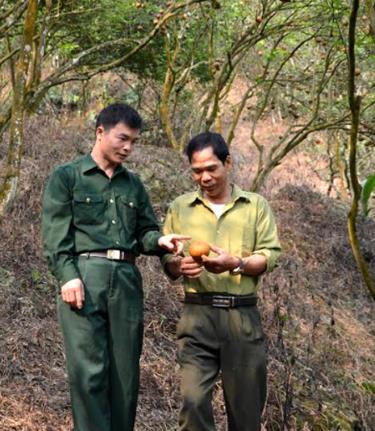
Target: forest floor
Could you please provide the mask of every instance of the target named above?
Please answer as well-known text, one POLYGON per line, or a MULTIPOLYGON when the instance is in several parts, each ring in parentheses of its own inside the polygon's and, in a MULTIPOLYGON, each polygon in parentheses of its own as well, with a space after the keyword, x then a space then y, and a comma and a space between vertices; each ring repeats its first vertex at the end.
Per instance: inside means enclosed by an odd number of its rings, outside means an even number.
MULTIPOLYGON (((262 192, 271 203, 278 223, 283 252, 278 268, 264 279, 260 293, 263 322, 268 341, 269 363, 269 384, 268 401, 263 420, 263 430, 375 430, 375 308, 357 271, 347 238, 346 223, 347 204, 327 195, 327 161, 323 151, 312 151, 307 147, 296 152, 274 171, 262 192)), ((65 123, 44 114, 28 120, 20 192, 8 218, 0 226, 2 242, 0 260, 0 429, 6 431, 70 431, 72 427, 62 341, 56 318, 54 282, 46 270, 40 243, 40 214, 43 185, 52 167, 89 150, 92 143, 93 129, 87 134, 87 124, 65 123)), ((140 393, 136 430, 175 431, 180 402, 175 343, 175 328, 181 308, 182 286, 171 284, 161 272, 158 259, 143 256, 138 261, 144 278, 145 300, 145 332, 140 393)), ((187 164, 183 157, 162 147, 151 147, 144 143, 138 145, 128 165, 141 175, 148 189, 160 220, 172 198, 192 188, 187 164)), ((235 181, 248 188, 256 154, 248 146, 249 125, 245 121, 239 125, 232 149, 235 181)), ((358 231, 373 275, 375 271, 375 225, 372 220, 360 218, 358 231)), ((225 430, 224 407, 222 394, 218 384, 214 394, 214 400, 218 429, 225 430)), ((259 137, 270 141, 280 123, 269 120, 263 124, 259 137)), ((0 148, 0 159, 5 155, 3 144, 0 148)))

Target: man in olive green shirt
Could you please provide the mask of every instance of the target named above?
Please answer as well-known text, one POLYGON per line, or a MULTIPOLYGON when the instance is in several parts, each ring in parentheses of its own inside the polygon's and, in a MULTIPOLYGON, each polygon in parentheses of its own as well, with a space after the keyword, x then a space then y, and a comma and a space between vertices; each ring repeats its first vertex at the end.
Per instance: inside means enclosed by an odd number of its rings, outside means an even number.
POLYGON ((57 167, 48 180, 44 195, 42 232, 45 255, 51 270, 59 282, 61 294, 58 299, 58 312, 63 334, 70 387, 75 431, 132 431, 134 424, 139 381, 139 360, 142 346, 143 326, 143 297, 141 276, 134 260, 140 253, 162 255, 165 251, 178 252, 182 245, 183 236, 174 234, 162 236, 143 184, 137 177, 122 166, 122 162, 129 156, 140 132, 142 121, 138 113, 127 105, 115 104, 102 110, 96 121, 96 141, 91 153, 70 163, 57 167))
POLYGON ((280 250, 276 227, 271 209, 265 199, 257 194, 243 191, 238 186, 230 184, 229 175, 232 164, 228 148, 223 138, 215 133, 203 133, 192 139, 188 145, 186 151, 191 165, 193 178, 201 190, 180 196, 172 204, 165 221, 164 233, 176 232, 191 236, 193 240, 208 241, 211 249, 210 255, 197 260, 189 256, 187 250, 189 243, 185 244, 185 253, 180 256, 166 255, 161 258, 166 271, 173 279, 183 276, 185 292, 184 310, 177 329, 179 362, 181 367, 181 386, 183 402, 179 420, 180 431, 213 431, 215 427, 211 403, 212 391, 217 375, 221 372, 228 422, 229 431, 259 431, 261 424, 260 420, 266 397, 266 360, 264 340, 260 318, 256 305, 260 275, 273 269, 280 250))

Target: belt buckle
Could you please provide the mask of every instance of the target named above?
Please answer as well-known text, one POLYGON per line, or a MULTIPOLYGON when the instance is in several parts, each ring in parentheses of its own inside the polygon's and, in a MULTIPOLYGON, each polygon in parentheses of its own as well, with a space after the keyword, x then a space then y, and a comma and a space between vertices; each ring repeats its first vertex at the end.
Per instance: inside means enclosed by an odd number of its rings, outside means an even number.
POLYGON ((230 296, 214 295, 212 298, 212 306, 216 308, 232 308, 234 305, 234 297, 230 296))
POLYGON ((120 250, 108 249, 107 252, 107 259, 112 260, 120 260, 121 258, 121 252, 120 250))

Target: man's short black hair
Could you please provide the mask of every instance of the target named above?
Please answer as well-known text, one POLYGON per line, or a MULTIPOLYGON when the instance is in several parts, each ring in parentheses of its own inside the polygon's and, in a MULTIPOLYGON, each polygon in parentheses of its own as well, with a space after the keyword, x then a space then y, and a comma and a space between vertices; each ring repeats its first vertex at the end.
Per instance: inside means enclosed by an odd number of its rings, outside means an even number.
POLYGON ((96 129, 101 125, 106 131, 114 127, 119 123, 122 123, 131 128, 141 130, 143 123, 142 119, 137 111, 128 105, 120 103, 115 103, 117 104, 112 104, 103 109, 99 114, 96 121, 96 129))
POLYGON ((224 139, 220 134, 211 132, 204 132, 192 138, 185 148, 185 153, 191 163, 193 153, 197 152, 209 147, 213 148, 213 152, 220 161, 224 164, 226 161, 229 154, 229 149, 224 139))

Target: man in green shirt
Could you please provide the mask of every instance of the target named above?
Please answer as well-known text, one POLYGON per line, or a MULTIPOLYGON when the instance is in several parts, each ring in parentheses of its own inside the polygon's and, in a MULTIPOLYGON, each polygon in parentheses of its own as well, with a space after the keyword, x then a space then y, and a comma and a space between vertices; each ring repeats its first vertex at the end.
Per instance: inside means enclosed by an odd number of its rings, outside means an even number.
POLYGON ((264 337, 259 314, 256 305, 260 275, 273 269, 280 250, 274 218, 266 200, 257 194, 244 191, 230 182, 229 175, 232 164, 227 145, 222 137, 215 133, 202 133, 191 140, 185 149, 191 165, 193 178, 201 190, 180 196, 172 203, 164 225, 164 233, 183 233, 197 240, 209 242, 211 250, 209 256, 196 260, 187 254, 188 243, 185 244, 185 253, 181 255, 163 255, 162 261, 166 271, 173 279, 183 276, 185 292, 184 309, 177 328, 178 354, 181 370, 181 386, 183 402, 179 420, 180 430, 191 431, 213 431, 215 427, 211 403, 212 391, 217 375, 221 372, 228 422, 229 431, 259 431, 261 424, 260 420, 266 397, 266 361, 264 337))
POLYGON ((96 121, 96 141, 91 153, 81 158, 56 168, 49 178, 44 194, 42 227, 44 251, 50 268, 60 284, 61 295, 58 299, 58 312, 63 334, 70 387, 75 431, 128 431, 133 430, 139 382, 139 360, 142 346, 143 326, 143 296, 141 275, 134 262, 139 253, 161 255, 167 251, 178 252, 182 247, 182 242, 186 237, 173 234, 162 236, 147 194, 141 181, 121 165, 131 152, 140 132, 142 121, 138 113, 128 105, 114 104, 102 110, 96 121))

